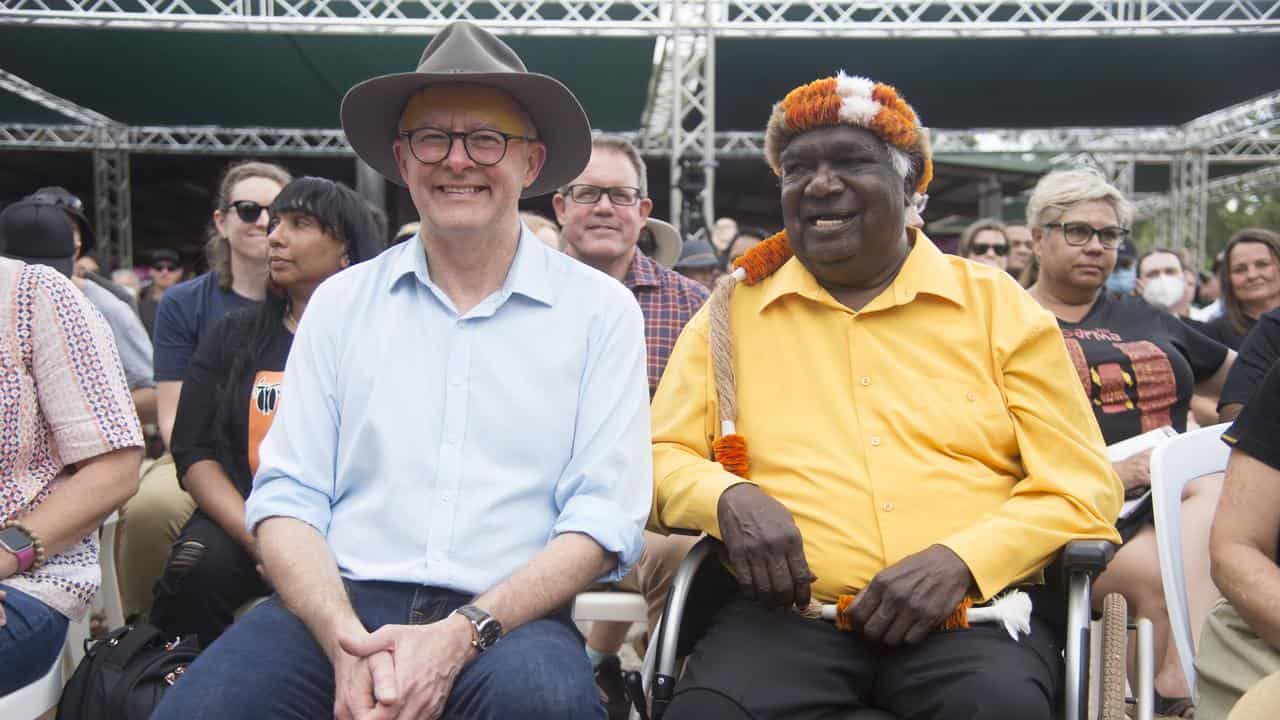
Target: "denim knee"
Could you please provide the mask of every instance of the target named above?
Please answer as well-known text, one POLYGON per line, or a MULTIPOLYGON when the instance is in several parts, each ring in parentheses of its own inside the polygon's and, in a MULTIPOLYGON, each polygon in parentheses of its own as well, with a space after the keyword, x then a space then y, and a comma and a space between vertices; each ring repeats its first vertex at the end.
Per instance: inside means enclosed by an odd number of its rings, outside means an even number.
POLYGON ((69 622, 65 616, 30 595, 6 585, 0 584, 0 589, 7 593, 3 605, 6 621, 5 625, 0 627, 0 696, 35 682, 47 672, 59 656, 65 639, 69 622))

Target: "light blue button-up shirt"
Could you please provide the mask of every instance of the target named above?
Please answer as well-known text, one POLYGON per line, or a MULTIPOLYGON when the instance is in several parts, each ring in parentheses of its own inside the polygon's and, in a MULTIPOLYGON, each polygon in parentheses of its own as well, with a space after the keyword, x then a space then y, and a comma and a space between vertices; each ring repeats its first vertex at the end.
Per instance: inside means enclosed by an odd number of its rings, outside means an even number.
POLYGON ((462 315, 430 277, 426 254, 417 236, 325 281, 312 296, 288 358, 278 413, 260 451, 260 463, 246 510, 249 529, 271 516, 293 517, 308 523, 326 537, 342 575, 350 579, 407 582, 471 593, 482 593, 525 564, 558 533, 585 533, 618 559, 618 567, 602 580, 619 580, 639 557, 652 491, 650 432, 642 313, 630 292, 614 279, 549 248, 524 228, 503 287, 462 315))

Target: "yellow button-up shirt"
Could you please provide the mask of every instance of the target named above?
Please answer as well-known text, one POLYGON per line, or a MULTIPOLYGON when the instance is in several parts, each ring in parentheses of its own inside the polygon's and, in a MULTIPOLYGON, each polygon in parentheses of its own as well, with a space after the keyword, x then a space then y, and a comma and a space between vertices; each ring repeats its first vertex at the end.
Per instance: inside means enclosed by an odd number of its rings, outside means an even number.
MULTIPOLYGON (((748 441, 752 481, 791 510, 803 538, 806 558, 815 575, 814 598, 826 602, 863 588, 881 570, 937 542, 950 548, 969 566, 983 600, 1041 569, 1068 540, 1087 538, 1119 541, 1114 525, 1124 491, 1108 461, 1102 436, 1077 378, 1055 319, 1003 272, 941 253, 923 234, 913 232, 914 246, 896 279, 860 312, 840 304, 795 257, 759 285, 737 287, 730 305, 739 409, 736 429, 748 441)), ((679 528, 719 535, 716 508, 722 491, 742 481, 708 458, 719 430, 705 307, 688 324, 675 347, 653 403, 655 505, 650 524, 656 531, 679 528)))

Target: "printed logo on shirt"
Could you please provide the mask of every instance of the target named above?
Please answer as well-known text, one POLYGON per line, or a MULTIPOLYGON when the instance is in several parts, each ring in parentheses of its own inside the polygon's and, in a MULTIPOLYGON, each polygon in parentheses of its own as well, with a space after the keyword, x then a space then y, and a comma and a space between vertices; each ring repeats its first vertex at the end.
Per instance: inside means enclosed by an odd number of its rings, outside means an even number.
POLYGON ((248 424, 248 450, 250 470, 256 474, 259 461, 259 446, 270 428, 281 399, 281 387, 283 372, 277 371, 259 371, 256 376, 251 390, 248 424))
POLYGON ((1064 331, 1068 353, 1091 402, 1105 414, 1116 414, 1138 410, 1142 433, 1172 424, 1172 409, 1177 401, 1176 377, 1169 359, 1157 345, 1148 341, 1120 342, 1107 343, 1120 355, 1116 360, 1090 366, 1079 339, 1098 341, 1098 335, 1082 338, 1077 331, 1064 331))

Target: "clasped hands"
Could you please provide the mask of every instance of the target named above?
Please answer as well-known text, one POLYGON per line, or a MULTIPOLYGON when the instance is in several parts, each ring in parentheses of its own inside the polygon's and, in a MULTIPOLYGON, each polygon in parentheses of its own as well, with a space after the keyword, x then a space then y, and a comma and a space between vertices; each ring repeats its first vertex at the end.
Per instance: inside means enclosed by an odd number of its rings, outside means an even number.
POLYGON ((333 652, 335 679, 335 719, 342 720, 431 720, 442 715, 454 681, 460 671, 478 652, 471 643, 472 631, 469 621, 459 615, 425 625, 388 625, 370 633, 361 628, 354 628, 338 635, 339 649, 333 652))
MULTIPOLYGON (((817 579, 810 571, 805 558, 802 538, 789 510, 754 484, 742 483, 728 488, 718 500, 717 513, 721 535, 728 553, 728 559, 743 593, 767 606, 783 608, 792 605, 803 608, 810 604, 810 585, 817 579)), ((953 551, 942 545, 933 545, 879 572, 845 612, 854 630, 870 640, 888 645, 921 642, 957 608, 973 581, 969 568, 953 551)))

